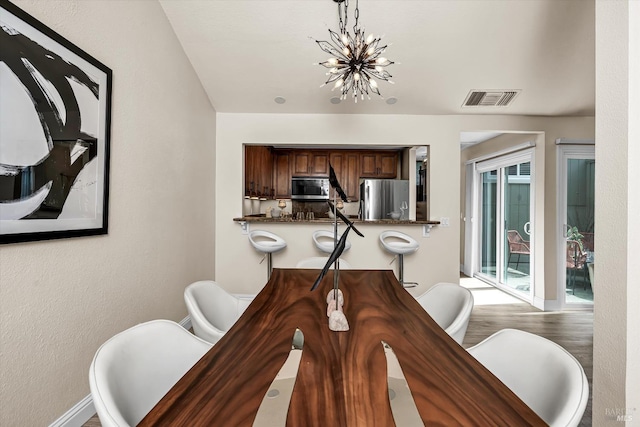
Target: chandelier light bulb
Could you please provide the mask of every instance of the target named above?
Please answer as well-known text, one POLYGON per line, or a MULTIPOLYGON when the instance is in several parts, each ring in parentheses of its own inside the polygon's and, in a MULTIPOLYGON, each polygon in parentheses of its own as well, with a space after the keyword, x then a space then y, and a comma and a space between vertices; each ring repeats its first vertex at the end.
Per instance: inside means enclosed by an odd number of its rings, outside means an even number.
POLYGON ((341 39, 343 44, 346 46, 348 46, 349 42, 348 38, 347 38, 346 34, 342 34, 342 35, 341 39))
POLYGON ((329 58, 327 62, 331 65, 337 65, 338 63, 338 59, 334 58, 329 58))
POLYGON ((350 55, 350 51, 348 47, 345 47, 342 51, 344 55, 348 57, 350 55))
POLYGON ((341 87, 343 85, 344 81, 343 79, 340 79, 335 82, 334 89, 341 87))
POLYGON ((373 34, 369 34, 369 35, 366 40, 366 44, 372 44, 370 43, 374 40, 374 36, 373 34))
POLYGON ((355 81, 359 81, 360 79, 360 74, 358 73, 354 73, 354 79, 355 81))
POLYGON ((376 81, 371 79, 370 81, 369 79, 369 85, 373 88, 377 88, 377 84, 376 81))

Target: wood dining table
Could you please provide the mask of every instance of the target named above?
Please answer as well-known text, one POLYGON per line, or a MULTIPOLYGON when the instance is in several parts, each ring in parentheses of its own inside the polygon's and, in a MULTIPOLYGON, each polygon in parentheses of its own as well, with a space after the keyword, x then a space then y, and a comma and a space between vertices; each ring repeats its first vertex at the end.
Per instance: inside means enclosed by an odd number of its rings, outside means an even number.
POLYGON ((344 296, 344 313, 350 325, 349 331, 335 332, 328 328, 326 296, 333 287, 333 271, 329 271, 317 290, 309 290, 320 271, 297 269, 274 269, 271 278, 235 324, 175 385, 141 422, 139 426, 251 426, 265 394, 289 355, 294 331, 298 328, 304 332, 304 346, 287 416, 287 426, 394 426, 387 381, 387 365, 382 340, 391 346, 399 362, 423 423, 428 426, 544 426, 544 421, 442 329, 400 284, 391 270, 340 270, 339 283, 344 296))

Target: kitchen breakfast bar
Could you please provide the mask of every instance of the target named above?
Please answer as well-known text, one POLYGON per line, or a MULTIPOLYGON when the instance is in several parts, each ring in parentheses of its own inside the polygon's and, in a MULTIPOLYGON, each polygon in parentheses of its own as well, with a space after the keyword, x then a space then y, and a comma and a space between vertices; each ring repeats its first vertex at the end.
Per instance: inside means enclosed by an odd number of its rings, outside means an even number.
MULTIPOLYGON (((306 218, 302 219, 296 219, 291 216, 273 218, 269 218, 264 214, 258 214, 254 215, 248 215, 241 217, 233 218, 233 222, 241 222, 261 224, 280 224, 284 223, 292 225, 299 224, 307 224, 332 225, 335 220, 328 218, 316 218, 310 219, 306 218)), ((356 224, 381 225, 393 226, 396 225, 427 225, 432 226, 439 225, 441 221, 429 220, 380 219, 374 220, 362 220, 355 216, 348 216, 349 220, 356 224)), ((341 228, 345 228, 345 224, 339 219, 338 223, 341 228)))
MULTIPOLYGON (((333 251, 334 242, 333 233, 336 225, 339 237, 346 229, 348 225, 339 219, 336 224, 335 219, 324 217, 316 217, 305 215, 289 215, 271 218, 263 214, 234 218, 234 222, 240 225, 244 234, 248 235, 251 245, 267 259, 267 272, 271 271, 273 266, 289 268, 304 266, 305 260, 321 263, 322 258, 318 255, 326 257, 333 251), (266 246, 256 240, 266 240, 266 246)), ((348 261, 348 268, 363 269, 391 269, 390 264, 397 260, 397 275, 401 283, 406 283, 413 287, 418 283, 404 281, 404 257, 419 251, 421 245, 418 239, 429 237, 431 228, 441 223, 439 221, 390 219, 377 219, 363 220, 354 215, 345 218, 362 232, 360 237, 355 233, 350 233, 346 242, 346 247, 340 258, 348 261)), ((417 256, 409 256, 410 263, 417 256)))

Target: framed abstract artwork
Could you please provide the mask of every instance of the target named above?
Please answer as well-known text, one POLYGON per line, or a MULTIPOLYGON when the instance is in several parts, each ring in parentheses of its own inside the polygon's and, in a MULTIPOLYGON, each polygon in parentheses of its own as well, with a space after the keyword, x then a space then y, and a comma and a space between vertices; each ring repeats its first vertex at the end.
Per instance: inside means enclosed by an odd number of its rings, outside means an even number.
POLYGON ((106 66, 22 10, 5 0, 0 0, 0 144, 0 243, 10 243, 104 234, 108 231, 108 188, 110 120, 112 71, 106 66))

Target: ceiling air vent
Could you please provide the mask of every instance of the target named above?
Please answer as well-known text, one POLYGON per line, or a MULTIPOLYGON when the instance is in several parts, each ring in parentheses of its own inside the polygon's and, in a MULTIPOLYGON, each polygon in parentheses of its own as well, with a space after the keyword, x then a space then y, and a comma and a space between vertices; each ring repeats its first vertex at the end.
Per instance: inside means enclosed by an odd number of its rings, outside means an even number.
POLYGON ((509 105, 520 91, 521 90, 503 90, 505 91, 497 90, 472 90, 468 95, 463 104, 463 107, 501 107, 509 105))

